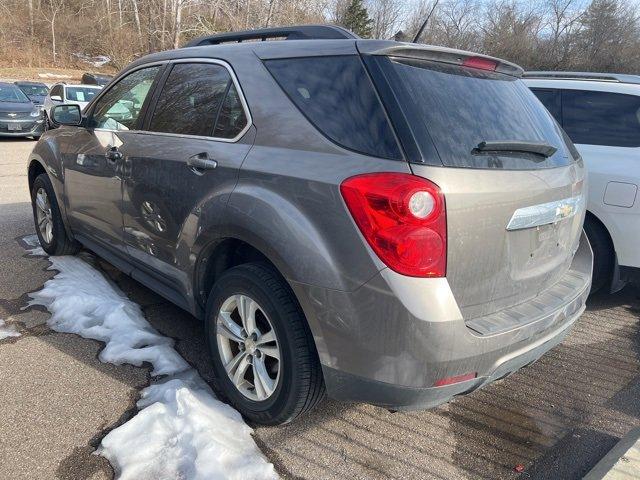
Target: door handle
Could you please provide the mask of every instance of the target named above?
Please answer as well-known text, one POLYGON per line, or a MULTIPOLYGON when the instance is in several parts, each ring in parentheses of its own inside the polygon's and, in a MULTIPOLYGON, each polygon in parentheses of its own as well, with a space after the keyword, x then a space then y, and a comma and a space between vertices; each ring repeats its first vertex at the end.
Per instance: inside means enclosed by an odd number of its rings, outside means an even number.
POLYGON ((187 165, 196 173, 202 174, 204 170, 210 170, 214 169, 218 166, 218 162, 216 160, 210 159, 207 153, 203 152, 196 155, 192 156, 187 159, 187 165))
POLYGON ((123 154, 119 151, 117 147, 113 146, 109 147, 105 153, 105 157, 109 162, 114 163, 120 160, 122 160, 123 156, 123 154))

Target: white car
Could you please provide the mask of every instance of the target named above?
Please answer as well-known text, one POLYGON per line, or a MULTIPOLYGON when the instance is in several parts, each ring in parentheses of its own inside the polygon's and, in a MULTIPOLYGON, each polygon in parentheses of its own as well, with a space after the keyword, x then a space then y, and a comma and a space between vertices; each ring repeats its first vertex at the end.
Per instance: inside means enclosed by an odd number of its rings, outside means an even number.
POLYGON ((101 91, 102 87, 97 85, 74 85, 62 83, 54 84, 45 99, 43 107, 46 115, 47 121, 50 117, 50 111, 53 106, 63 104, 74 104, 80 106, 81 110, 101 91))
POLYGON ((640 76, 573 72, 527 72, 524 77, 526 83, 561 125, 573 142, 584 160, 589 172, 588 211, 584 227, 594 251, 593 292, 605 286, 612 292, 621 289, 628 280, 640 278, 640 195, 638 191, 640 183, 640 76))

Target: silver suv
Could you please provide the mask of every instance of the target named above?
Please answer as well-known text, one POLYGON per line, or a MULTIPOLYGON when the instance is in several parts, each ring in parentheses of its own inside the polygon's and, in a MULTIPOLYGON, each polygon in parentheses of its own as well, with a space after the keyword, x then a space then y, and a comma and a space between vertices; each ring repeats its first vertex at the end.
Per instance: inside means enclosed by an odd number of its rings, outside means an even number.
POLYGON ((585 174, 581 158, 547 111, 520 79, 521 67, 498 59, 450 49, 389 41, 363 40, 337 27, 307 26, 216 35, 195 40, 188 47, 146 56, 129 65, 81 112, 75 104, 54 106, 51 120, 65 126, 45 134, 30 156, 28 175, 38 235, 45 251, 54 255, 75 253, 82 244, 203 321, 216 375, 215 389, 251 421, 264 424, 286 423, 315 406, 325 395, 345 401, 366 402, 392 409, 429 408, 471 391, 531 363, 563 339, 583 310, 591 279, 592 253, 583 236, 585 174))

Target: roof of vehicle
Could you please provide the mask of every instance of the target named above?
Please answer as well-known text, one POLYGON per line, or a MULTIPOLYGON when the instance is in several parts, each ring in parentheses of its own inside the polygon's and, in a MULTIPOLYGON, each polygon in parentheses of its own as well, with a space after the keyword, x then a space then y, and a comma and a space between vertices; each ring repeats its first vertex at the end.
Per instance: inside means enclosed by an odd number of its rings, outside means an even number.
POLYGON ((13 83, 16 85, 24 85, 43 86, 47 86, 46 84, 42 82, 32 81, 17 81, 13 83))
POLYGON ((553 71, 528 71, 523 74, 523 78, 532 79, 559 80, 595 81, 606 82, 621 83, 640 84, 640 75, 608 73, 588 72, 553 71))
POLYGON ((66 87, 70 87, 72 88, 77 87, 88 88, 97 89, 101 89, 104 87, 103 86, 92 84, 62 84, 66 87))
POLYGON ((456 64, 461 64, 466 58, 477 57, 496 62, 497 66, 496 71, 519 77, 523 71, 521 67, 508 61, 476 53, 437 46, 399 42, 391 40, 365 40, 343 28, 330 25, 304 25, 296 26, 223 33, 201 37, 190 42, 183 48, 156 53, 142 57, 128 66, 126 71, 146 63, 184 58, 203 57, 225 58, 241 51, 251 51, 261 59, 288 58, 327 55, 343 55, 363 53, 375 55, 387 55, 411 57, 456 64))

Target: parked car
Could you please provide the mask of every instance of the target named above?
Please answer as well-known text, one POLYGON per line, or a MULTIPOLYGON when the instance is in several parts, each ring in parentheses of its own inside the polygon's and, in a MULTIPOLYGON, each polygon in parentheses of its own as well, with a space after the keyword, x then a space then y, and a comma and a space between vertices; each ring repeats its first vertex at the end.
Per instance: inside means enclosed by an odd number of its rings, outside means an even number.
POLYGON ((49 91, 49 90, 46 84, 39 82, 23 81, 19 81, 14 84, 19 87, 23 92, 34 104, 39 106, 44 105, 44 101, 49 91))
POLYGON ((525 82, 553 115, 569 136, 582 156, 589 171, 589 191, 585 229, 594 251, 593 292, 605 287, 610 292, 618 291, 630 280, 640 280, 640 249, 637 242, 640 237, 640 196, 637 189, 640 184, 640 83, 640 76, 574 72, 527 72, 525 82))
POLYGON ((47 128, 54 126, 50 121, 51 115, 51 109, 54 105, 69 104, 74 104, 79 106, 81 110, 95 97, 102 87, 95 85, 70 85, 63 83, 58 83, 53 85, 48 95, 45 99, 44 106, 46 125, 47 128))
POLYGON ((35 139, 39 138, 43 130, 43 116, 40 108, 33 103, 23 92, 22 90, 12 83, 0 82, 0 136, 7 137, 31 137, 35 139))
POLYGON ((512 63, 478 54, 424 45, 362 39, 336 26, 302 26, 214 35, 195 40, 188 47, 146 56, 129 65, 82 111, 75 105, 55 106, 51 116, 65 126, 47 133, 31 154, 28 175, 38 235, 45 251, 53 255, 74 254, 82 244, 203 321, 215 376, 214 389, 256 423, 275 424, 290 421, 315 406, 325 394, 339 400, 365 402, 393 409, 429 408, 474 390, 530 364, 563 339, 583 310, 590 286, 592 254, 583 232, 585 173, 582 161, 549 113, 519 78, 523 70, 512 63), (142 107, 125 120, 114 119, 111 110, 133 99, 142 107), (243 42, 275 37, 287 40, 243 42))
POLYGON ((109 75, 90 73, 84 73, 81 80, 83 84, 89 84, 103 86, 107 85, 113 77, 109 75))

